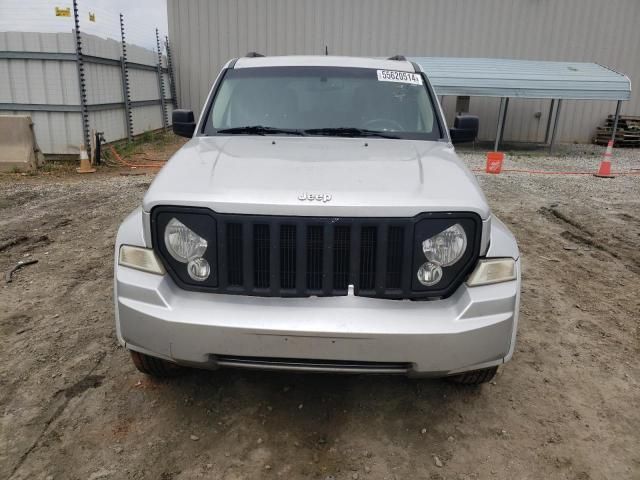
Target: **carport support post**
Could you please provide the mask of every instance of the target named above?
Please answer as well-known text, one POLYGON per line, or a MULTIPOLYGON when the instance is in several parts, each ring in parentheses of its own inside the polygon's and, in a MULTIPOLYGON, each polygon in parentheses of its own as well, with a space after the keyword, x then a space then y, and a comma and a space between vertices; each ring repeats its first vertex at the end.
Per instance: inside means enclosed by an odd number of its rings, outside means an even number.
POLYGON ((555 145, 555 141, 559 122, 559 118, 561 110, 562 104, 562 99, 559 99, 557 105, 552 133, 552 134, 549 147, 549 153, 552 153, 555 145))
POLYGON ((553 117, 553 113, 555 105, 556 99, 552 99, 549 111, 546 129, 544 141, 544 144, 547 145, 549 144, 549 138, 551 131, 551 125, 553 117))
POLYGON ((616 110, 614 118, 614 124, 613 124, 611 140, 615 143, 615 137, 618 125, 621 107, 621 100, 618 100, 616 108, 616 110))
POLYGON ((500 103, 499 116, 498 120, 496 137, 494 147, 494 151, 498 151, 501 140, 502 141, 504 126, 506 120, 509 98, 502 97, 500 103))

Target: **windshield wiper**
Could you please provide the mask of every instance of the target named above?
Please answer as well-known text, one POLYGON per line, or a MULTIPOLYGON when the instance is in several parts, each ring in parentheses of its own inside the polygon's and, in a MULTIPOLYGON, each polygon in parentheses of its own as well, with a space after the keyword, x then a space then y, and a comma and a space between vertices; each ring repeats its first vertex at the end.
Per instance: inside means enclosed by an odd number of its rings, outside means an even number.
POLYGON ((298 135, 302 136, 305 135, 302 131, 294 129, 288 129, 257 125, 250 126, 234 127, 217 130, 216 133, 223 134, 238 134, 261 135, 277 134, 298 135))
POLYGON ((312 135, 344 136, 347 137, 377 137, 394 139, 401 138, 396 135, 379 131, 350 127, 328 127, 324 128, 305 129, 304 133, 312 135))

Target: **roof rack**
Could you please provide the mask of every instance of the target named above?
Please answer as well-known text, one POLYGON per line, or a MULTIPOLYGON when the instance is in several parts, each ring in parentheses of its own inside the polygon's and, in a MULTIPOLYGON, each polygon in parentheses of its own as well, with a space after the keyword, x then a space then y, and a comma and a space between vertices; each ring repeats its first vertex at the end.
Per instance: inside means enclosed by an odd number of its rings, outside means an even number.
POLYGON ((248 52, 245 56, 245 57, 252 58, 264 57, 266 55, 261 54, 257 52, 251 51, 253 52, 248 52))
POLYGON ((390 57, 389 56, 388 60, 399 61, 406 61, 406 57, 403 55, 395 55, 390 57))

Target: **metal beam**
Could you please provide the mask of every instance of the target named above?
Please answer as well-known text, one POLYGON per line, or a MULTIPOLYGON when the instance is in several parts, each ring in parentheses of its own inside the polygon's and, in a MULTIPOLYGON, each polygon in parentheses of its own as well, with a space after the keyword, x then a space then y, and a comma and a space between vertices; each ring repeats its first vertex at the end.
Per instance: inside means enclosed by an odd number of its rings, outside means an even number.
POLYGON ((121 78, 125 111, 125 126, 128 141, 131 142, 133 137, 133 118, 131 108, 131 97, 129 76, 127 64, 127 49, 124 22, 124 16, 121 12, 119 16, 120 21, 121 35, 121 47, 122 55, 120 59, 121 63, 121 78))
POLYGON ((498 151, 501 140, 502 142, 504 127, 506 120, 509 98, 502 97, 500 102, 499 115, 496 136, 494 146, 494 151, 498 151))
POLYGON ((615 137, 618 125, 621 107, 621 103, 623 103, 619 100, 618 100, 616 108, 616 110, 614 118, 614 124, 613 124, 611 140, 615 143, 615 137))
POLYGON ((507 116, 509 103, 510 103, 510 98, 506 97, 505 102, 503 116, 502 129, 500 133, 500 141, 502 144, 504 137, 504 130, 506 123, 507 116))
POLYGON ((170 87, 170 93, 172 100, 172 105, 174 109, 177 108, 177 92, 175 80, 174 69, 174 65, 172 57, 171 48, 169 43, 168 36, 165 36, 165 44, 167 55, 167 72, 169 77, 170 87))
POLYGON ((83 60, 87 63, 99 64, 111 66, 115 66, 120 67, 120 61, 116 59, 86 55, 83 55, 83 60))
POLYGON ((78 10, 78 0, 73 0, 73 10, 75 26, 74 32, 75 36, 76 56, 76 61, 78 76, 78 84, 81 112, 81 120, 83 135, 84 145, 86 152, 90 151, 90 131, 89 118, 87 104, 87 95, 85 78, 83 53, 82 50, 82 38, 80 30, 80 26, 78 10))
MULTIPOLYGON (((73 112, 77 113, 82 111, 82 105, 46 104, 34 104, 12 103, 0 103, 0 111, 29 111, 52 112, 73 112)), ((125 102, 111 102, 110 103, 92 104, 86 105, 87 111, 101 111, 113 109, 124 108, 125 102)), ((149 100, 134 101, 130 102, 130 107, 138 107, 153 106, 161 104, 161 99, 153 99, 149 100)), ((170 102, 173 99, 165 99, 170 102)))
MULTIPOLYGON (((143 64, 132 62, 127 62, 128 69, 129 68, 143 70, 153 71, 157 71, 158 67, 156 66, 143 64)), ((163 73, 167 73, 167 69, 164 67, 161 69, 163 73)))
POLYGON ((87 107, 88 111, 92 112, 109 110, 122 108, 124 106, 124 102, 110 102, 112 103, 93 104, 87 105, 87 107))
MULTIPOLYGON (((11 51, 0 51, 0 59, 31 60, 69 61, 75 62, 78 56, 74 53, 54 52, 33 52, 11 51)), ((87 55, 83 55, 83 61, 86 63, 100 64, 119 67, 120 63, 119 59, 87 55)), ((155 72, 158 66, 144 64, 133 62, 127 62, 128 68, 142 70, 146 70, 155 72)), ((168 68, 164 67, 162 69, 163 73, 168 73, 168 68)))
MULTIPOLYGON (((130 94, 128 73, 126 67, 126 62, 124 57, 121 57, 121 80, 125 111, 125 127, 127 134, 127 138, 129 142, 132 141, 133 131, 133 119, 131 109, 131 99, 130 94)), ((123 43, 123 54, 126 54, 126 50, 124 50, 124 41, 123 43)))
MULTIPOLYGON (((135 107, 153 106, 156 105, 161 104, 161 99, 153 99, 151 100, 132 101, 130 106, 135 107)), ((168 100, 172 100, 170 99, 165 99, 168 100)))
POLYGON ((549 142, 549 138, 551 131, 551 125, 553 117, 553 112, 555 107, 556 99, 552 99, 549 111, 548 116, 545 134, 544 140, 544 144, 547 145, 549 142))
POLYGON ((558 99, 554 122, 552 134, 549 147, 549 152, 552 153, 555 145, 555 142, 558 128, 560 112, 561 112, 562 103, 562 99, 558 99))
POLYGON ((11 51, 0 51, 0 59, 8 59, 31 60, 46 60, 69 61, 76 61, 76 53, 41 52, 33 52, 11 51))
POLYGON ((81 105, 46 104, 33 104, 11 103, 0 103, 0 111, 32 111, 55 112, 81 112, 81 105))
POLYGON ((157 53, 158 56, 157 71, 158 84, 161 107, 162 120, 163 128, 166 129, 169 123, 168 118, 167 110, 165 101, 165 97, 164 76, 162 62, 162 50, 160 40, 158 27, 156 29, 157 53))
MULTIPOLYGON (((89 111, 101 111, 122 108, 126 106, 125 102, 113 102, 109 103, 95 104, 88 105, 89 111)), ((129 104, 131 108, 149 106, 153 106, 158 105, 162 103, 161 99, 150 99, 152 100, 130 101, 129 104)))

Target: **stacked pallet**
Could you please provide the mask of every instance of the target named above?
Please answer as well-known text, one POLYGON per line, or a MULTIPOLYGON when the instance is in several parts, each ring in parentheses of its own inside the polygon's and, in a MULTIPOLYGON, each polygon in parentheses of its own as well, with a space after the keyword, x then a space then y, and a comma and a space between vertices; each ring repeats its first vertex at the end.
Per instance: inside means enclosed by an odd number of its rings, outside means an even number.
MULTIPOLYGON (((624 116, 620 115, 615 137, 615 146, 620 147, 640 147, 640 116, 624 116)), ((606 145, 611 138, 614 120, 614 115, 609 115, 603 126, 597 128, 593 143, 600 145, 606 145)))

